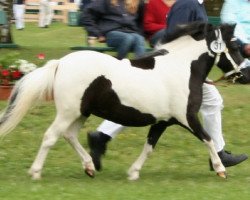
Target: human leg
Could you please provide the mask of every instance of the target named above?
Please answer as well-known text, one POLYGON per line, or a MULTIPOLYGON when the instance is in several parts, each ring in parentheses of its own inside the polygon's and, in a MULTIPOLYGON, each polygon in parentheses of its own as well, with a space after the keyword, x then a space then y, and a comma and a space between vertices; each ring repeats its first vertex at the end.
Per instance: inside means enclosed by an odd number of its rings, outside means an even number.
POLYGON ((46 9, 46 15, 45 22, 45 26, 49 26, 51 24, 53 16, 54 13, 52 8, 50 4, 50 2, 48 2, 46 9))
POLYGON ((159 40, 163 37, 165 33, 165 29, 163 29, 157 32, 151 37, 150 42, 150 44, 153 48, 159 40))
POLYGON ((16 4, 14 5, 13 6, 14 15, 15 19, 16 29, 20 30, 24 28, 24 18, 25 6, 23 5, 18 5, 16 4))
POLYGON ((45 28, 43 27, 48 27, 48 25, 50 25, 53 15, 53 11, 50 5, 50 2, 47 0, 42 0, 40 1, 39 16, 39 27, 45 28))
POLYGON ((206 131, 214 142, 215 148, 224 166, 227 167, 236 165, 247 159, 247 156, 244 154, 238 155, 234 155, 224 150, 225 143, 222 132, 222 128, 221 111, 223 107, 223 101, 220 94, 219 93, 215 86, 210 84, 203 84, 203 97, 202 104, 200 109, 203 119, 203 126, 206 131))
POLYGON ((139 57, 143 55, 144 53, 145 55, 145 41, 144 37, 136 33, 131 33, 134 39, 133 46, 133 50, 135 54, 135 57, 139 57))
POLYGON ((200 109, 203 119, 203 126, 214 142, 215 148, 217 152, 221 151, 224 147, 225 146, 225 142, 222 133, 221 111, 223 108, 223 101, 220 94, 219 93, 215 86, 208 84, 203 84, 203 97, 202 104, 200 109))
POLYGON ((40 27, 44 27, 45 25, 45 18, 46 12, 45 14, 46 10, 46 6, 44 1, 46 0, 42 0, 40 1, 39 12, 39 17, 38 26, 40 27))
POLYGON ((104 120, 97 129, 97 131, 104 133, 110 137, 110 139, 115 137, 118 133, 124 129, 124 126, 121 125, 108 120, 104 120))
POLYGON ((126 33, 119 31, 111 31, 106 34, 106 41, 108 46, 116 48, 117 52, 117 57, 118 59, 122 59, 126 57, 129 52, 132 48, 133 43, 134 39, 131 33, 126 33))
POLYGON ((107 120, 104 120, 101 125, 97 128, 97 131, 93 132, 88 134, 88 142, 90 149, 90 154, 93 160, 96 170, 101 170, 101 156, 104 155, 107 147, 107 143, 113 138, 122 130, 126 127, 107 120))

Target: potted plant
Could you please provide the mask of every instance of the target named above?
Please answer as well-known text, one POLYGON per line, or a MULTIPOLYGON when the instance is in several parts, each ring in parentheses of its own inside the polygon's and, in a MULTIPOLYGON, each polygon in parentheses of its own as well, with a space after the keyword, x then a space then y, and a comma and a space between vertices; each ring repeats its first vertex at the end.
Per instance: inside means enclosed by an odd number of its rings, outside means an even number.
POLYGON ((0 100, 6 100, 9 96, 14 85, 16 81, 18 81, 21 77, 37 68, 37 66, 36 65, 25 60, 17 59, 19 60, 15 60, 12 58, 13 57, 8 55, 4 58, 1 58, 0 61, 0 100))

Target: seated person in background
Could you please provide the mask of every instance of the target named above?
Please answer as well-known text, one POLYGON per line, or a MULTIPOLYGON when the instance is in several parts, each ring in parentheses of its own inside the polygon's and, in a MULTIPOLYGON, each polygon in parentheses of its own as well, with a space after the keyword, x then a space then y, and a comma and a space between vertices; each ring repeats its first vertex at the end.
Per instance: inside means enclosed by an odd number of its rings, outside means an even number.
POLYGON ((132 50, 137 58, 145 53, 145 42, 142 31, 142 22, 144 1, 140 0, 99 0, 97 1, 93 1, 86 6, 83 13, 82 20, 82 24, 86 29, 88 33, 89 37, 96 37, 99 42, 106 42, 108 46, 113 47, 117 50, 117 59, 123 59, 132 50))
POLYGON ((240 46, 242 54, 246 57, 250 57, 250 13, 249 15, 250 9, 250 1, 248 0, 225 0, 222 8, 220 18, 221 16, 221 22, 224 23, 232 23, 237 24, 235 30, 235 36, 239 39, 238 42, 240 46))
POLYGON ((83 9, 93 0, 80 0, 79 6, 79 10, 82 11, 83 11, 83 9))
POLYGON ((171 7, 175 1, 176 0, 149 0, 149 2, 145 4, 144 17, 143 21, 144 31, 146 35, 149 40, 151 46, 153 47, 157 42, 164 34, 164 29, 167 27, 166 22, 166 18, 169 12, 171 7))

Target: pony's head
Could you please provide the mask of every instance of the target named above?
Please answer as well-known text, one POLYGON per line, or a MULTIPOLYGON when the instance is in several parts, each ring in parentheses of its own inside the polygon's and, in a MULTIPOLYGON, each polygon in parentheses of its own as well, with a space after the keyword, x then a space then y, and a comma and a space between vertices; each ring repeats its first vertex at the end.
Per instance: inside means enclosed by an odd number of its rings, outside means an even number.
POLYGON ((234 34, 235 25, 227 24, 221 24, 220 26, 216 26, 203 22, 194 22, 189 24, 177 26, 174 31, 170 33, 165 35, 162 39, 160 43, 162 44, 170 42, 182 36, 186 35, 190 35, 193 39, 197 40, 206 40, 208 51, 208 55, 213 62, 213 64, 218 66, 224 73, 224 78, 231 80, 234 82, 238 82, 242 84, 250 83, 250 64, 249 60, 243 58, 241 54, 237 43, 234 34))
POLYGON ((211 56, 215 58, 214 65, 217 65, 224 73, 224 78, 227 79, 232 80, 233 83, 238 82, 242 84, 250 83, 250 64, 248 60, 243 58, 240 52, 237 42, 236 38, 234 37, 234 33, 235 25, 223 24, 217 27, 208 24, 206 28, 207 30, 207 35, 206 39, 209 50, 211 56))

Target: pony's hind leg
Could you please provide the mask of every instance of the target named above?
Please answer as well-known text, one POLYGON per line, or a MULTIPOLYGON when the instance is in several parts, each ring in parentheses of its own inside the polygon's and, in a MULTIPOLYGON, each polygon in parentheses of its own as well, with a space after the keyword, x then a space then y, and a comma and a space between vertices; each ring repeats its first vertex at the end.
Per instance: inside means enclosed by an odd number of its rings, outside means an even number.
POLYGON ((56 119, 54 121, 45 133, 43 140, 37 155, 29 171, 29 173, 32 177, 32 178, 36 180, 41 178, 41 174, 45 159, 46 159, 49 149, 56 143, 60 135, 65 132, 72 123, 72 120, 76 120, 74 119, 76 118, 72 119, 73 118, 68 119, 64 117, 61 115, 57 115, 56 119))
POLYGON ((94 177, 95 168, 91 157, 87 152, 82 146, 79 141, 77 137, 78 134, 80 129, 81 128, 83 123, 86 119, 86 117, 83 122, 81 119, 77 119, 69 128, 64 134, 64 137, 78 154, 80 158, 84 169, 85 169, 85 173, 91 177, 94 177))
POLYGON ((139 179, 139 173, 143 165, 148 157, 152 152, 158 140, 166 128, 166 127, 170 125, 170 124, 164 121, 162 121, 158 123, 151 126, 147 139, 147 141, 144 146, 143 150, 140 155, 137 159, 131 166, 128 171, 128 179, 131 180, 135 180, 139 179))

